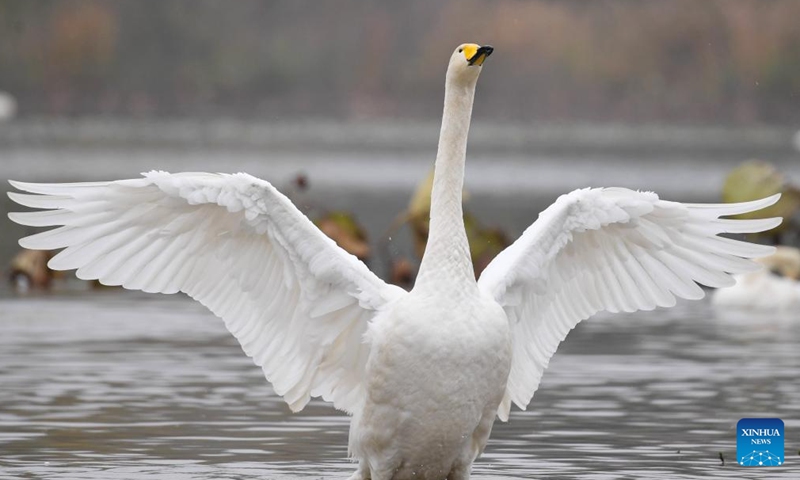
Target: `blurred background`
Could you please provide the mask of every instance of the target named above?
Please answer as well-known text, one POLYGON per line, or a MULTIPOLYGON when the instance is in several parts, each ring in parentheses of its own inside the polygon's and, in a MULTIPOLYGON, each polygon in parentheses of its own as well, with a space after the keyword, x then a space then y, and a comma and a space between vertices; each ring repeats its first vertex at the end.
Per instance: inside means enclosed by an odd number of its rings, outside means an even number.
MULTIPOLYGON (((407 287, 413 280, 427 232, 430 179, 440 122, 446 64, 455 46, 467 41, 495 46, 478 84, 467 158, 465 221, 477 272, 560 195, 577 188, 615 186, 654 191, 669 201, 711 202, 745 200, 783 191, 783 201, 767 214, 795 218, 800 197, 800 0, 269 0, 0 0, 0 193, 11 189, 6 180, 51 182, 127 179, 149 170, 231 172, 244 171, 272 182, 334 239, 388 280, 407 287)), ((282 478, 346 478, 354 466, 346 460, 347 419, 316 400, 300 415, 290 413, 218 320, 199 305, 178 296, 155 296, 105 289, 47 269, 48 252, 21 251, 16 240, 37 230, 10 223, 5 213, 22 209, 0 194, 0 471, 19 478, 282 478)), ((768 263, 739 303, 766 306, 767 314, 719 313, 707 302, 683 302, 675 309, 599 318, 581 324, 559 349, 529 410, 496 427, 483 459, 476 464, 475 479, 541 478, 744 478, 734 466, 736 421, 745 417, 778 417, 800 432, 800 331, 795 310, 800 303, 800 251, 768 263)), ((797 244, 797 222, 787 221, 782 229, 750 241, 797 244)), ((800 479, 794 459, 769 478, 800 479)), ((787 440, 787 453, 800 450, 796 433, 787 440)))
POLYGON ((227 5, 216 1, 33 1, 1 1, 2 41, 0 48, 0 85, 18 99, 20 116, 176 118, 306 119, 439 119, 444 62, 455 45, 467 41, 491 43, 498 49, 481 85, 480 112, 486 120, 519 122, 679 122, 737 125, 794 123, 800 120, 800 47, 800 4, 793 0, 627 1, 424 1, 392 2, 388 0, 325 2, 244 0, 227 5))
MULTIPOLYGON (((406 1, 254 1, 164 0, 157 2, 69 0, 0 1, 0 119, 0 180, 66 181, 126 178, 151 169, 180 170, 247 171, 294 193, 293 199, 318 220, 333 211, 348 213, 372 248, 384 237, 384 265, 397 256, 413 259, 411 236, 390 227, 428 171, 435 155, 446 62, 454 46, 470 40, 497 48, 479 82, 468 164, 469 207, 477 220, 513 239, 558 195, 582 186, 620 186, 654 190, 669 199, 717 201, 728 172, 746 160, 757 159, 773 164, 781 185, 800 177, 797 130, 800 123, 800 3, 793 0, 556 1, 480 0, 406 1)), ((0 242, 0 264, 7 264, 24 229, 4 222, 0 242)), ((0 211, 11 207, 4 198, 0 211)))

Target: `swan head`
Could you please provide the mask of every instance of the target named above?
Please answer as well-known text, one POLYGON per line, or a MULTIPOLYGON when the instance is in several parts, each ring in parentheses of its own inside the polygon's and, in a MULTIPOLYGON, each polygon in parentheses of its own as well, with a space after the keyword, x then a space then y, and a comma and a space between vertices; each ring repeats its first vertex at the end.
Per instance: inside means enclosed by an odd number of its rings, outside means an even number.
POLYGON ((487 57, 492 54, 494 49, 490 46, 482 46, 472 43, 465 43, 457 47, 452 54, 447 71, 447 77, 448 81, 469 85, 474 85, 480 73, 483 64, 487 57))

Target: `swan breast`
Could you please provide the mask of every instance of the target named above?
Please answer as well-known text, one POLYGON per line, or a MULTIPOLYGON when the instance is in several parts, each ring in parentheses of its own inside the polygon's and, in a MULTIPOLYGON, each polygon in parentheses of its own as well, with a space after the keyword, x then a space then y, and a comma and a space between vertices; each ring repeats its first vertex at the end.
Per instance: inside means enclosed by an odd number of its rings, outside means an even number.
POLYGON ((506 315, 499 305, 481 295, 468 302, 453 302, 434 296, 416 295, 412 293, 394 306, 384 317, 376 319, 370 330, 371 352, 367 367, 366 405, 354 424, 355 438, 351 438, 351 448, 372 464, 423 465, 433 468, 437 465, 444 470, 473 451, 472 436, 486 415, 493 417, 504 393, 511 362, 511 343, 506 315))

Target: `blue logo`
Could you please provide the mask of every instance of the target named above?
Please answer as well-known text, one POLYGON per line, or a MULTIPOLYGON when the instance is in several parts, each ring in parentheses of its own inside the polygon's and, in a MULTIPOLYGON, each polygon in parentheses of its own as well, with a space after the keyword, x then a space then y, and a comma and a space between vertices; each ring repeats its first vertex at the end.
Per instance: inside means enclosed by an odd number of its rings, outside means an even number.
POLYGON ((767 467, 784 465, 784 424, 782 420, 777 418, 744 418, 737 423, 737 460, 740 466, 767 467))

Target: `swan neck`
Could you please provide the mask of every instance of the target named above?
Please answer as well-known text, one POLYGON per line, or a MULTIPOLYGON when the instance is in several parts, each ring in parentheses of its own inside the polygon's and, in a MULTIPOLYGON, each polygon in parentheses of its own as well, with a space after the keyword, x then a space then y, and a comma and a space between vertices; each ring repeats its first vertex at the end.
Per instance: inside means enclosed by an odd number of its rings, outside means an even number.
POLYGON ((457 286, 476 285, 469 245, 464 226, 462 202, 466 147, 474 96, 475 84, 462 84, 448 80, 445 90, 445 100, 443 117, 435 166, 431 202, 429 236, 416 285, 432 282, 457 286))

